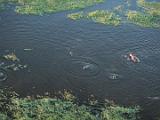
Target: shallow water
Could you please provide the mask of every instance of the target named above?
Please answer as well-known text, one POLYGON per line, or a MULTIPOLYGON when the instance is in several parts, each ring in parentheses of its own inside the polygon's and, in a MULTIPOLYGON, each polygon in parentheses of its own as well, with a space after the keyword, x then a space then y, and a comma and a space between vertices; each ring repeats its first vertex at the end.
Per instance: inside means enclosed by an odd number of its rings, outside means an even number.
MULTIPOLYGON (((8 71, 8 79, 4 82, 0 83, 0 87, 11 86, 22 95, 40 94, 49 91, 65 89, 70 89, 78 96, 82 99, 84 99, 90 94, 94 94, 99 100, 106 98, 113 100, 117 103, 127 105, 141 105, 144 109, 144 113, 145 119, 152 120, 154 116, 160 114, 160 103, 159 99, 147 99, 150 98, 160 97, 160 51, 160 29, 144 28, 131 24, 123 24, 117 27, 110 26, 94 23, 91 21, 84 20, 80 21, 73 21, 66 18, 66 16, 70 11, 40 16, 36 16, 18 15, 12 11, 10 10, 0 13, 0 55, 4 55, 6 53, 15 51, 15 52, 20 59, 22 64, 26 64, 30 67, 26 70, 18 71, 19 72, 8 71), (135 64, 129 61, 124 56, 130 52, 134 52, 142 62, 135 64), (30 51, 24 51, 24 49, 33 49, 30 51)), ((117 6, 122 0, 113 3, 112 0, 108 0, 109 3, 100 4, 86 9, 84 10, 88 11, 96 9, 113 8, 110 6, 117 6)), ((131 7, 134 9, 137 7, 133 6, 131 7)))

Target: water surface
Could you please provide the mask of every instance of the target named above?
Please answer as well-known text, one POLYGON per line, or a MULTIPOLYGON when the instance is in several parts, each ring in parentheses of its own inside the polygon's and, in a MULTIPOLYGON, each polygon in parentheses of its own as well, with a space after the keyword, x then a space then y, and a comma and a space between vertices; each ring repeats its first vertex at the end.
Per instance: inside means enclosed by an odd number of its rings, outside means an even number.
MULTIPOLYGON (((0 13, 0 56, 10 51, 14 51, 20 59, 21 63, 28 64, 28 69, 16 72, 8 71, 8 78, 5 82, 1 82, 0 86, 11 86, 22 95, 40 94, 49 91, 66 89, 70 89, 78 96, 82 99, 84 99, 90 94, 94 94, 99 100, 106 98, 113 100, 118 104, 129 105, 140 105, 144 108, 145 116, 148 120, 152 120, 155 115, 160 114, 160 99, 154 99, 154 97, 160 97, 160 51, 160 29, 144 28, 131 24, 126 23, 116 27, 99 24, 87 20, 77 21, 73 21, 66 18, 66 15, 72 11, 63 12, 41 16, 36 16, 18 15, 12 11, 10 10, 0 13), (135 53, 139 58, 141 62, 136 64, 133 63, 127 60, 124 56, 131 52, 135 53), (27 48, 34 49, 31 51, 23 51, 27 48)), ((90 11, 96 9, 110 9, 114 6, 118 5, 122 2, 121 0, 114 2, 112 0, 108 0, 108 3, 101 4, 85 9, 85 11, 90 11)), ((137 7, 132 6, 132 10, 137 7)))

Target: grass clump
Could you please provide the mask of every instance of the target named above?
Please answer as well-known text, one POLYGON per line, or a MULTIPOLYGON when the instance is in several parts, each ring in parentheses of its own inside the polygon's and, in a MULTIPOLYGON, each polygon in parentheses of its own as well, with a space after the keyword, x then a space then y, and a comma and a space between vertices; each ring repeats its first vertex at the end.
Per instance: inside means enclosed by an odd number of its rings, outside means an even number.
POLYGON ((149 14, 141 13, 143 12, 133 11, 128 11, 127 15, 127 19, 133 23, 143 27, 148 27, 159 28, 160 26, 160 24, 158 22, 156 17, 149 14))
MULTIPOLYGON (((137 120, 137 113, 139 112, 139 108, 135 107, 136 108, 126 108, 114 105, 108 105, 106 104, 97 110, 100 111, 96 114, 92 112, 92 106, 83 105, 79 105, 71 100, 69 99, 74 97, 73 96, 66 92, 64 96, 64 99, 56 98, 45 97, 31 98, 33 97, 19 98, 17 97, 18 95, 12 92, 5 90, 6 91, 2 90, 0 92, 0 118, 3 120, 10 120, 8 119, 15 120, 137 120)), ((95 106, 94 109, 95 111, 95 106)))

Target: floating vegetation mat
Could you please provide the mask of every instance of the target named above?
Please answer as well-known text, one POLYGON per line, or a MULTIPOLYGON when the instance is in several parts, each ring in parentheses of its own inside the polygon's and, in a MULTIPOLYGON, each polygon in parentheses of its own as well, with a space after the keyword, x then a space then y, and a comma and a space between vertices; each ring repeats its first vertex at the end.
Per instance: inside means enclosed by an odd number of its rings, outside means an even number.
POLYGON ((95 106, 87 105, 79 105, 72 101, 68 100, 62 98, 62 99, 46 97, 39 96, 38 98, 29 97, 29 96, 25 98, 18 98, 16 93, 15 92, 11 92, 5 89, 6 90, 0 90, 0 110, 1 108, 0 115, 1 119, 6 120, 6 118, 14 120, 138 120, 139 107, 128 108, 126 107, 121 107, 114 104, 105 103, 97 108, 98 112, 96 114, 92 112, 96 105, 96 103, 98 107, 98 102, 95 103, 95 106))
POLYGON ((81 12, 69 14, 68 17, 69 18, 73 20, 77 20, 83 18, 89 19, 94 21, 95 22, 104 24, 109 25, 113 25, 115 26, 120 25, 121 21, 121 18, 113 12, 112 12, 105 10, 97 10, 95 11, 94 11, 86 13, 81 12))
POLYGON ((79 9, 85 8, 85 7, 94 5, 94 4, 103 2, 105 0, 9 0, 7 1, 1 0, 0 4, 7 2, 14 2, 16 3, 16 7, 15 11, 18 13, 23 14, 28 14, 41 15, 45 13, 52 13, 66 10, 79 9))

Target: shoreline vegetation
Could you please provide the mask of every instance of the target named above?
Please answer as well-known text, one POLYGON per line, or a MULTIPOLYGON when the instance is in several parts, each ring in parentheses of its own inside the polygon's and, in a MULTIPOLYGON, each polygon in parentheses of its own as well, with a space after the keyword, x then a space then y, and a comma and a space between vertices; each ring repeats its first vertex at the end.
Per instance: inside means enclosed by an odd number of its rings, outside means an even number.
POLYGON ((98 105, 98 101, 90 101, 90 105, 84 105, 86 104, 78 105, 80 104, 76 102, 75 98, 76 99, 70 92, 66 91, 60 93, 59 97, 52 98, 48 96, 43 96, 31 97, 29 96, 24 98, 20 98, 17 93, 14 92, 7 89, 1 89, 0 92, 0 116, 1 120, 53 120, 137 120, 139 119, 139 115, 140 109, 137 105, 137 107, 123 107, 116 105, 112 102, 106 102, 106 103, 102 105, 98 105), (96 106, 100 106, 98 107, 96 109, 96 106))

